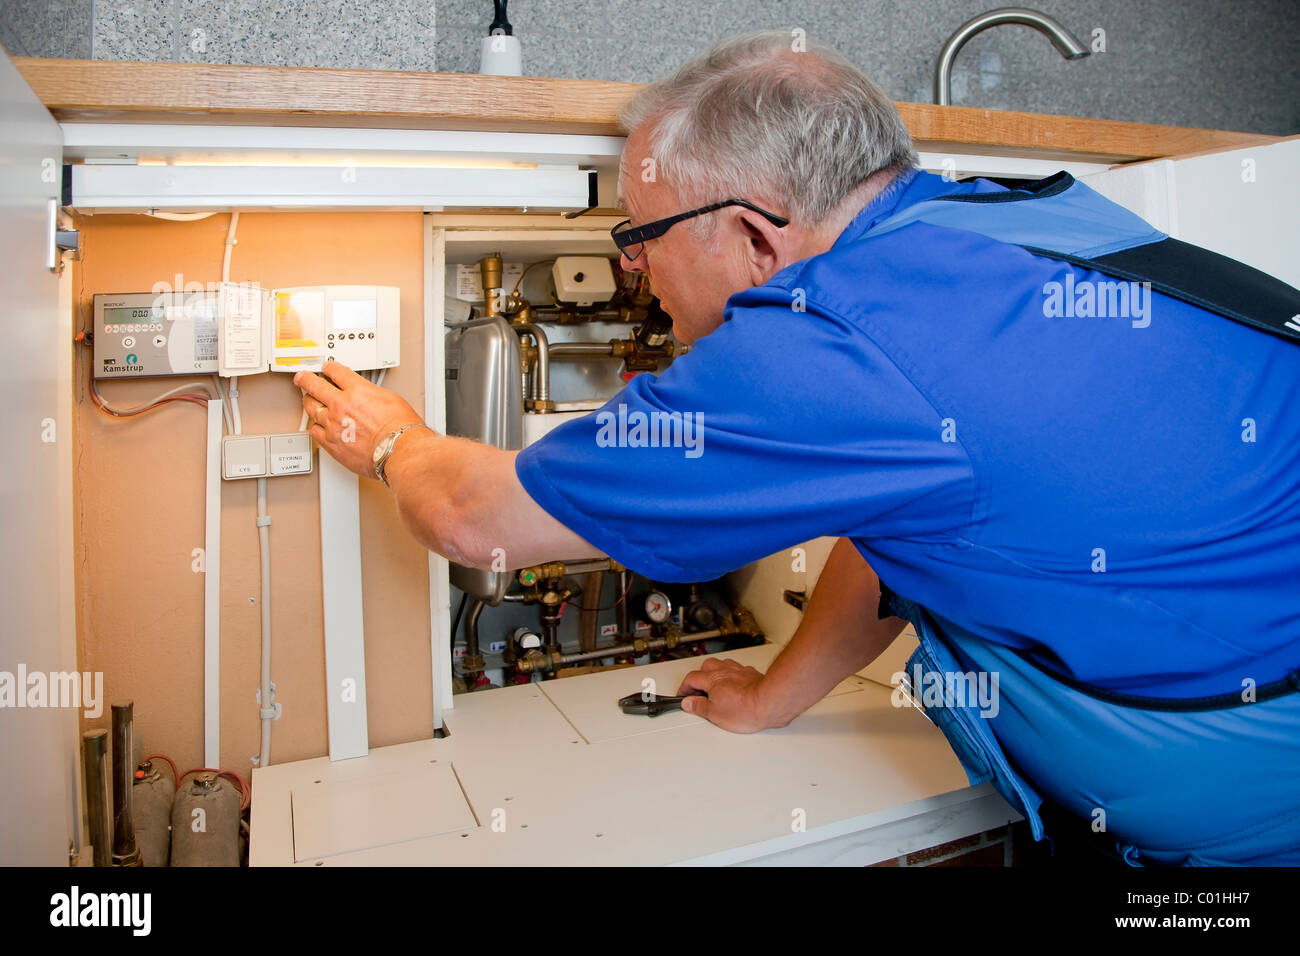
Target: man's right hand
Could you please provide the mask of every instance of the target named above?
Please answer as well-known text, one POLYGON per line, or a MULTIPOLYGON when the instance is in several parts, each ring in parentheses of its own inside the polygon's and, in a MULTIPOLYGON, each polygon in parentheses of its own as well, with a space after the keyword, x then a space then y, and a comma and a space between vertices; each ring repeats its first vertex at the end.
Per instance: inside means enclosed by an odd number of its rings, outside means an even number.
POLYGON ((704 660, 700 669, 686 675, 676 694, 683 697, 682 710, 702 717, 725 730, 737 733, 751 733, 778 726, 784 726, 784 722, 772 720, 760 691, 763 674, 751 666, 743 665, 733 659, 720 659, 709 657, 704 660))

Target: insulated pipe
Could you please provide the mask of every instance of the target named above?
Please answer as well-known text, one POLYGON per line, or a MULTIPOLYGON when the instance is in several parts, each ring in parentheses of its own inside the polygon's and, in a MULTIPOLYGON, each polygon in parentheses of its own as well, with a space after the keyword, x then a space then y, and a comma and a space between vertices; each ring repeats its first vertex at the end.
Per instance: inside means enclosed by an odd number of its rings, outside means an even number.
POLYGON ((107 762, 108 731, 100 729, 83 732, 82 740, 83 775, 87 799, 88 837, 92 845, 94 867, 107 867, 111 865, 111 807, 107 762))

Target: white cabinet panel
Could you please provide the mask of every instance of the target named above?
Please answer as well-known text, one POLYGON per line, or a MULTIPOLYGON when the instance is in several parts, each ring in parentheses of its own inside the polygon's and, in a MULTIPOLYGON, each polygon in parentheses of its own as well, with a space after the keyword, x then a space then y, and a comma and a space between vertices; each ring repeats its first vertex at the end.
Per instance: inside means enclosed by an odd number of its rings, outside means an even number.
POLYGON ((1269 145, 1131 165, 1082 178, 1090 187, 1138 214, 1173 237, 1237 259, 1300 288, 1300 240, 1296 224, 1300 219, 1300 136, 1269 145))
MULTIPOLYGON (((62 174, 62 135, 57 125, 7 56, 0 50, 0 258, 5 267, 0 277, 0 298, 5 304, 6 373, 0 383, 0 435, 10 463, 0 475, 0 524, 6 537, 4 569, 0 577, 0 604, 5 618, 0 637, 0 666, 13 675, 23 666, 29 675, 76 670, 69 581, 71 570, 71 309, 59 309, 59 278, 49 266, 62 174)), ((77 830, 77 701, 62 701, 66 706, 6 707, 0 745, 1 865, 63 866, 68 864, 69 839, 77 830)))

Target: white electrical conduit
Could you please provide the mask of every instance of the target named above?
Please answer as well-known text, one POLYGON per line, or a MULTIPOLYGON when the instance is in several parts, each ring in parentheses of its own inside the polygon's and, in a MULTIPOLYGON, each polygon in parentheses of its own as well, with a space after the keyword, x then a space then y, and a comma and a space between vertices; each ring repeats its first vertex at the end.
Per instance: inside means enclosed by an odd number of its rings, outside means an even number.
POLYGON ((224 388, 218 375, 213 375, 212 380, 216 390, 217 394, 220 398, 223 415, 227 430, 233 434, 234 430, 233 421, 227 397, 224 388))

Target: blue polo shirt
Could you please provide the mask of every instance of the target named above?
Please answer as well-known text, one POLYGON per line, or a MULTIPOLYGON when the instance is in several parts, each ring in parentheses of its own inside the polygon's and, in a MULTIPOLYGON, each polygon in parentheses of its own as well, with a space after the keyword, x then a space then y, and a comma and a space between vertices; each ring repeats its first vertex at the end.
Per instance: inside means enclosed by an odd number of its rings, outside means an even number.
POLYGON ((913 171, 863 209, 827 252, 788 266, 765 284, 731 296, 721 325, 658 376, 640 375, 596 413, 564 424, 518 454, 517 477, 539 506, 623 565, 658 581, 704 581, 817 536, 848 536, 888 587, 930 611, 938 627, 1025 651, 1049 670, 1098 687, 1141 695, 1187 697, 1239 691, 1300 670, 1300 348, 1159 293, 1150 294, 1147 321, 1084 316, 1044 306, 1047 291, 1110 278, 969 231, 917 222, 873 236, 870 227, 916 203, 942 194, 1003 191, 987 180, 961 184, 913 171))

